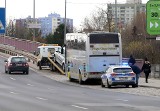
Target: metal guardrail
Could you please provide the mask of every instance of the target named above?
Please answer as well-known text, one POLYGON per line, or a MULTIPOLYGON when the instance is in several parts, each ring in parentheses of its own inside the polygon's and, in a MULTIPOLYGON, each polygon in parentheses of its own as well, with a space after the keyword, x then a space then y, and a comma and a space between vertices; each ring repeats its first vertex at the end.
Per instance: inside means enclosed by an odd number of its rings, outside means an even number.
POLYGON ((12 55, 22 55, 29 59, 30 60, 31 60, 35 63, 37 60, 37 56, 36 56, 31 53, 29 53, 25 51, 16 50, 13 46, 9 46, 2 44, 0 44, 0 51, 7 54, 12 55))
MULTIPOLYGON (((26 57, 27 58, 29 59, 27 60, 31 60, 35 63, 37 63, 37 56, 36 56, 31 53, 24 51, 16 50, 15 47, 2 44, 0 44, 0 52, 1 52, 11 55, 22 55, 26 57)), ((52 65, 53 63, 53 67, 54 66, 59 70, 61 74, 65 74, 63 70, 59 67, 57 66, 59 65, 55 65, 57 64, 53 62, 50 58, 49 56, 48 59, 51 63, 52 65)))

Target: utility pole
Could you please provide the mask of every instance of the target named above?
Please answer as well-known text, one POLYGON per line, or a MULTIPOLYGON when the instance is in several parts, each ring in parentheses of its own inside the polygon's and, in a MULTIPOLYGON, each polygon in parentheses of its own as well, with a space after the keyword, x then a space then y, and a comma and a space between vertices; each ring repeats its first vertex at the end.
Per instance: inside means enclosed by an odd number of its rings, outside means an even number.
POLYGON ((6 0, 5 1, 5 27, 4 40, 4 45, 6 41, 5 42, 5 37, 7 32, 6 31, 6 23, 7 25, 6 20, 6 0))
POLYGON ((65 52, 65 71, 67 71, 67 54, 66 41, 66 6, 67 0, 65 0, 65 19, 64 26, 65 24, 64 29, 64 40, 65 52))
POLYGON ((115 32, 118 32, 117 27, 117 0, 115 0, 115 32))
MULTIPOLYGON (((35 20, 35 0, 33 0, 33 23, 34 25, 36 21, 35 20)), ((33 41, 35 41, 35 28, 33 28, 33 41)))

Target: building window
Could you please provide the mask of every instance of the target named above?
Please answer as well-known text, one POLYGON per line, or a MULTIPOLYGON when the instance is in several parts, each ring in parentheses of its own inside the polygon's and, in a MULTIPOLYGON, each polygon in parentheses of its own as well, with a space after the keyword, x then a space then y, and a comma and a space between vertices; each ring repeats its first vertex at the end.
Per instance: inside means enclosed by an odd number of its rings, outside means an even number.
POLYGON ((121 10, 121 13, 125 13, 125 10, 121 10))
POLYGON ((125 7, 120 7, 120 9, 125 9, 125 7))

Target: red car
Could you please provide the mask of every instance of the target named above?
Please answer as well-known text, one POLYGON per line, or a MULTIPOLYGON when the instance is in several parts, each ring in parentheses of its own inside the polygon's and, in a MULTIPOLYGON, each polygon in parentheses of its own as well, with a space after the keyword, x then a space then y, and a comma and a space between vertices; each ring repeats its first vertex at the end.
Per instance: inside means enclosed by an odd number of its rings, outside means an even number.
POLYGON ((29 64, 27 62, 26 58, 23 56, 10 56, 6 61, 5 59, 6 64, 5 65, 5 73, 7 73, 11 74, 11 72, 23 72, 24 74, 26 74, 24 73, 29 74, 29 64))

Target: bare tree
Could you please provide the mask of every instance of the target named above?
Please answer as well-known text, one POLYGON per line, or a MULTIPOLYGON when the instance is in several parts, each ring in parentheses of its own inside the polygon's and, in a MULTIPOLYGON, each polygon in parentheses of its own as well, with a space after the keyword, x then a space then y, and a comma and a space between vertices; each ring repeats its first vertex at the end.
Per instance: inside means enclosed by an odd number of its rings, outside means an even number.
POLYGON ((83 31, 87 32, 96 31, 107 31, 112 32, 113 30, 112 14, 111 11, 102 9, 103 8, 98 8, 98 10, 93 12, 91 15, 91 17, 87 17, 84 19, 83 26, 83 31))

